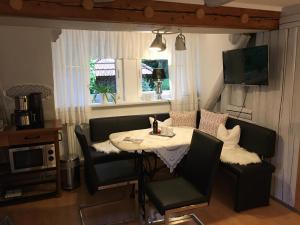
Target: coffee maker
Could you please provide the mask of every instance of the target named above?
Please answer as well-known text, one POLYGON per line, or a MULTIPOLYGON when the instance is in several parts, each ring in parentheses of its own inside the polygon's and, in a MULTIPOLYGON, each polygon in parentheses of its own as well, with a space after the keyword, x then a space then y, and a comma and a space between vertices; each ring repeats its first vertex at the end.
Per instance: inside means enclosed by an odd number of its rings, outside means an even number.
POLYGON ((15 99, 15 122, 17 129, 39 128, 45 127, 44 126, 43 108, 42 105, 42 97, 41 93, 32 93, 26 96, 16 96, 15 99))

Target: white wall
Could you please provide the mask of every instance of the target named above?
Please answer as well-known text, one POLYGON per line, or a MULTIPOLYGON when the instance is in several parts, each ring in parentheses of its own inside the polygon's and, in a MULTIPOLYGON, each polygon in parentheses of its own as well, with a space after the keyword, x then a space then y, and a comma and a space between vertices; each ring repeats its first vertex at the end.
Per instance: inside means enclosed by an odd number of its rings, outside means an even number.
POLYGON ((130 106, 129 105, 125 106, 121 106, 103 107, 93 107, 89 110, 88 115, 89 118, 106 117, 110 117, 128 115, 129 115, 152 114, 169 112, 170 110, 170 103, 166 102, 162 103, 158 103, 160 104, 154 103, 154 104, 134 105, 134 104, 130 106))
MULTIPOLYGON (((51 43, 53 35, 52 29, 48 28, 41 28, 9 26, 0 26, 0 72, 3 89, 7 89, 13 85, 30 83, 43 84, 53 88, 52 67, 52 62, 51 43)), ((201 53, 199 75, 197 80, 200 98, 200 105, 207 100, 212 89, 212 85, 216 79, 218 74, 222 67, 222 51, 232 48, 228 38, 229 34, 202 34, 200 38, 201 46, 201 53)), ((91 108, 89 115, 92 117, 100 117, 138 114, 143 113, 153 113, 166 112, 170 111, 170 104, 166 103, 165 104, 139 105, 102 108, 91 108)), ((46 119, 51 119, 55 117, 53 96, 44 103, 44 111, 46 119)))
MULTIPOLYGON (((5 90, 15 85, 22 84, 41 84, 53 88, 52 67, 52 58, 51 47, 52 29, 6 26, 0 26, 0 72, 2 87, 5 90)), ((54 108, 54 98, 52 96, 44 102, 44 109, 45 119, 52 119, 55 117, 54 108)))
MULTIPOLYGON (((22 84, 41 84, 53 88, 52 58, 51 43, 53 36, 53 30, 49 28, 41 28, 14 26, 0 26, 0 75, 2 87, 5 90, 15 85, 22 84)), ((95 107, 90 109, 89 118, 140 114, 150 114, 166 112, 170 111, 170 103, 161 103, 159 104, 154 104, 138 105, 114 107, 95 107)), ((52 95, 50 98, 44 101, 44 109, 45 119, 55 119, 55 114, 54 99, 52 95)), ((10 101, 13 108, 13 100, 10 101)), ((134 71, 134 75, 138 72, 134 71)))
POLYGON ((207 101, 210 95, 213 90, 215 81, 216 81, 219 74, 223 67, 222 62, 222 52, 226 50, 232 49, 232 45, 229 40, 229 34, 204 34, 200 36, 201 49, 200 58, 199 66, 200 64, 200 69, 199 73, 200 73, 198 81, 197 80, 200 102, 200 107, 204 105, 207 101))

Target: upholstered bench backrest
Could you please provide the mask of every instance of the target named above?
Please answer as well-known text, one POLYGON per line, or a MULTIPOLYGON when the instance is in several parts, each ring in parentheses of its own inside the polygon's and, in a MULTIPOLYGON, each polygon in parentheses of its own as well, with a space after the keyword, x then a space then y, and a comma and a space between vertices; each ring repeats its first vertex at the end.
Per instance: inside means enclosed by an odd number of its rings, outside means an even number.
MULTIPOLYGON (((244 121, 232 118, 228 118, 226 125, 227 128, 230 129, 236 125, 240 125, 241 129, 241 136, 239 144, 243 147, 252 152, 254 152, 261 156, 268 158, 273 156, 275 151, 276 132, 267 128, 263 127, 244 121)), ((104 141, 108 139, 111 133, 133 130, 138 129, 143 129, 150 128, 151 126, 148 118, 154 114, 145 114, 147 115, 142 115, 122 116, 116 117, 100 118, 90 119, 89 123, 90 125, 90 136, 92 142, 97 142, 104 141)), ((162 113, 160 114, 155 114, 158 120, 162 121, 170 117, 168 113, 162 113)), ((200 113, 198 110, 197 115, 197 127, 198 129, 200 118, 200 113)))
MULTIPOLYGON (((153 114, 149 114, 145 115, 140 115, 124 116, 114 117, 100 118, 90 119, 89 123, 90 125, 90 133, 91 141, 93 142, 97 142, 104 141, 108 139, 110 134, 112 133, 133 130, 150 128, 151 126, 149 121, 149 117, 152 116, 153 118, 153 114)), ((154 114, 157 115, 157 120, 164 120, 170 117, 168 113, 164 113, 162 114, 154 114)))
POLYGON ((233 118, 228 118, 226 125, 227 129, 230 129, 237 125, 240 125, 241 129, 241 135, 239 143, 240 146, 248 150, 249 151, 257 153, 260 156, 267 158, 273 157, 275 152, 276 134, 276 132, 270 129, 251 123, 233 118))

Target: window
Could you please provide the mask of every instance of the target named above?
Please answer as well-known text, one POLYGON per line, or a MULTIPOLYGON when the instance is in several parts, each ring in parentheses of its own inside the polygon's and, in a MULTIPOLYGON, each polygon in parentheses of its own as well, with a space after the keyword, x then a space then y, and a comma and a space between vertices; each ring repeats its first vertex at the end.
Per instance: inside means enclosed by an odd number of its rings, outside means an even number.
POLYGON ((124 59, 117 59, 105 58, 103 59, 94 59, 90 60, 90 87, 91 103, 104 104, 112 103, 116 102, 120 104, 124 103, 128 104, 143 101, 149 101, 156 100, 155 91, 155 84, 151 76, 152 74, 153 68, 164 68, 167 78, 162 83, 163 94, 162 95, 164 99, 170 98, 169 71, 168 73, 168 60, 124 59))
POLYGON ((165 91, 169 91, 170 89, 169 79, 168 60, 160 59, 156 60, 152 60, 142 59, 141 63, 142 77, 142 91, 145 92, 151 91, 155 91, 155 85, 154 81, 151 76, 154 68, 163 68, 166 74, 167 79, 164 79, 162 83, 162 90, 165 91))
POLYGON ((92 59, 90 62, 90 93, 92 97, 92 103, 100 103, 115 102, 117 90, 116 83, 117 83, 116 78, 116 60, 114 59, 92 59))

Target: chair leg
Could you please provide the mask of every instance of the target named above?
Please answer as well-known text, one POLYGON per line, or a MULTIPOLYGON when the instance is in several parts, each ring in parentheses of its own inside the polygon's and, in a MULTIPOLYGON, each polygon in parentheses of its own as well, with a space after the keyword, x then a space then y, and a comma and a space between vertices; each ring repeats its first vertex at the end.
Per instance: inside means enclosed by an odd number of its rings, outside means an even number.
POLYGON ((138 183, 135 183, 134 186, 134 194, 135 206, 136 214, 139 215, 139 205, 138 194, 138 190, 139 186, 138 188, 138 183))
POLYGON ((135 198, 135 196, 136 184, 133 184, 130 194, 130 198, 135 198))
POLYGON ((164 221, 165 219, 164 223, 165 225, 169 225, 170 223, 170 212, 167 211, 165 212, 164 221))

